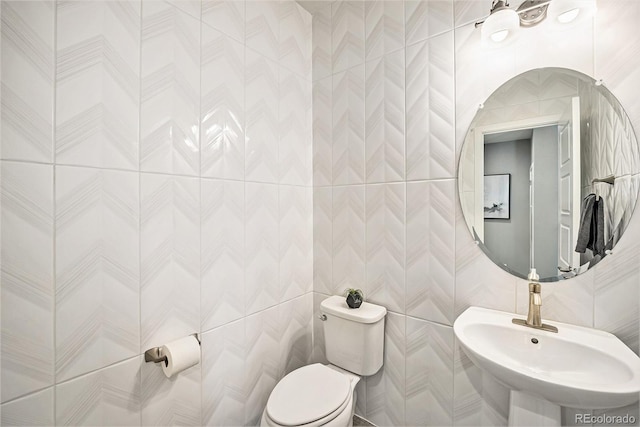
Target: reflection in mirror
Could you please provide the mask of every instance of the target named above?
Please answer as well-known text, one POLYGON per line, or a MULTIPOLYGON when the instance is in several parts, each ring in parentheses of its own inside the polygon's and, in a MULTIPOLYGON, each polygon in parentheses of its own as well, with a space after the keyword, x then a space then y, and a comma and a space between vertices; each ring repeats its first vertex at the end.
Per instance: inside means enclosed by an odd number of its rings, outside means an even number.
POLYGON ((482 249, 495 263, 518 277, 525 278, 534 267, 544 282, 571 278, 593 266, 610 253, 628 224, 638 196, 640 173, 639 147, 628 116, 615 98, 605 87, 586 75, 568 69, 550 68, 529 71, 513 78, 494 92, 479 109, 466 136, 462 150, 459 169, 459 193, 464 216, 470 231, 482 249))

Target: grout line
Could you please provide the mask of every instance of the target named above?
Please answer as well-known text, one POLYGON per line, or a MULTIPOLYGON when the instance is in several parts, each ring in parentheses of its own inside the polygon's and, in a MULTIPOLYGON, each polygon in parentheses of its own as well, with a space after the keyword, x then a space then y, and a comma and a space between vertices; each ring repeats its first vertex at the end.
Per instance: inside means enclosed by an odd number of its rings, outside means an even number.
POLYGON ((203 100, 202 85, 203 53, 204 46, 203 37, 203 2, 199 1, 200 12, 198 20, 200 36, 199 41, 199 81, 198 134, 198 161, 198 215, 199 219, 198 240, 199 248, 198 261, 198 274, 199 296, 198 306, 199 308, 197 329, 199 334, 200 346, 200 382, 199 386, 200 390, 200 410, 199 419, 200 423, 204 425, 204 384, 204 377, 207 372, 203 369, 204 361, 202 343, 203 304, 202 301, 203 276, 202 271, 202 233, 203 229, 202 188, 202 159, 203 143, 202 98, 203 100))
POLYGON ((53 361, 53 422, 57 423, 57 354, 57 299, 56 295, 57 283, 57 253, 56 249, 57 245, 57 193, 56 189, 57 183, 57 168, 56 164, 57 158, 56 142, 57 134, 57 67, 58 55, 57 51, 58 43, 57 33, 58 25, 58 2, 56 1, 53 6, 53 78, 52 133, 52 175, 53 180, 52 185, 52 201, 53 205, 52 214, 52 220, 53 224, 52 229, 52 284, 53 292, 52 297, 53 313, 52 325, 53 361))
MULTIPOLYGON (((138 352, 143 354, 142 343, 142 244, 141 238, 142 224, 142 125, 143 74, 142 60, 143 56, 144 10, 144 2, 140 0, 139 14, 140 12, 139 25, 139 42, 138 51, 139 55, 138 70, 138 96, 138 163, 138 169, 137 173, 138 177, 138 252, 138 352)), ((143 375, 143 370, 141 367, 137 381, 140 410, 138 416, 142 425, 143 410, 142 412, 144 394, 142 389, 143 375)))

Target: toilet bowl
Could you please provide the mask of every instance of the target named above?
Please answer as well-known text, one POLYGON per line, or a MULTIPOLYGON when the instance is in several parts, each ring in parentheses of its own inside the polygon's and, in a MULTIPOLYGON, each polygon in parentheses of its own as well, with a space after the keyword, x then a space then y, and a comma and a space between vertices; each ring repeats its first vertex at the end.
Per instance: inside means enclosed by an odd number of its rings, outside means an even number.
POLYGON ((262 416, 261 426, 279 427, 286 426, 303 426, 307 427, 326 426, 344 427, 351 426, 357 399, 355 388, 361 377, 332 365, 324 365, 318 363, 302 367, 286 375, 277 385, 271 394, 262 416))

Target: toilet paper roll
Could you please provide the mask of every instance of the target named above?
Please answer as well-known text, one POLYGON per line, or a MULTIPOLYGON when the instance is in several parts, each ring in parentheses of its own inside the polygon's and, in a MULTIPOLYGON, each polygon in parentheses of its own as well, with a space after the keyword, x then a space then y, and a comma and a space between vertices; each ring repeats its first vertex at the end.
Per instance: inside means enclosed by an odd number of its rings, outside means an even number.
POLYGON ((200 346, 196 336, 189 336, 168 343, 162 346, 161 354, 166 356, 166 362, 162 363, 162 368, 164 373, 168 378, 197 364, 200 362, 200 346))

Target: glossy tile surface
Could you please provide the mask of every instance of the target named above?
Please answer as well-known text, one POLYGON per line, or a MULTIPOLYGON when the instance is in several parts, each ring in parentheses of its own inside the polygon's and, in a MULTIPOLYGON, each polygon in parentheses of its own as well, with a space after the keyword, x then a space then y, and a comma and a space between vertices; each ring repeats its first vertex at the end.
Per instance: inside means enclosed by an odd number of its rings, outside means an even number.
POLYGON ((140 254, 141 252, 141 347, 145 349, 181 338, 199 330, 200 271, 200 198, 198 180, 191 178, 166 176, 153 174, 141 174, 140 254))
POLYGON ((137 170, 139 145, 138 136, 140 96, 140 33, 141 1, 135 1, 89 3, 83 2, 62 2, 57 6, 56 65, 56 103, 55 154, 57 162, 67 164, 137 170))
POLYGON ((142 57, 141 142, 141 152, 140 165, 142 171, 148 171, 192 175, 199 175, 199 124, 200 56, 200 33, 198 20, 176 7, 166 3, 145 0, 143 4, 142 57))
POLYGON ((53 107, 55 75, 55 3, 46 1, 36 2, 7 1, 2 3, 1 68, 2 75, 1 138, 2 158, 32 161, 49 162, 53 160, 53 107))
POLYGON ((139 303, 140 299, 139 268, 139 191, 137 174, 129 172, 58 166, 55 170, 56 176, 56 358, 56 380, 63 380, 103 367, 140 353, 140 332, 139 303))
POLYGON ((2 342, 1 350, 2 360, 2 402, 52 385, 54 381, 54 276, 53 253, 54 232, 53 167, 39 164, 25 164, 3 161, 1 165, 1 201, 2 205, 1 272, 2 342))

